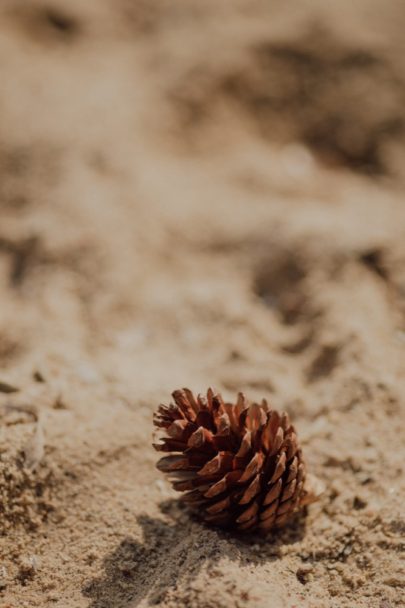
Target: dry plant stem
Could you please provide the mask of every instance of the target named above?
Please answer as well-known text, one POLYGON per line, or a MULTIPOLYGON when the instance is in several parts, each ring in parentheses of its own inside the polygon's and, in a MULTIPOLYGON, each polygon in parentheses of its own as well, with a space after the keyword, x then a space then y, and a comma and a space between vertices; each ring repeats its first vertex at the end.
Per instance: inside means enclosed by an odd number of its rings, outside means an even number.
POLYGON ((153 444, 156 450, 171 453, 158 461, 157 468, 168 474, 174 489, 183 492, 182 500, 206 522, 225 528, 234 528, 241 531, 259 529, 266 532, 275 527, 284 525, 300 508, 316 500, 316 495, 308 481, 305 465, 295 430, 286 413, 270 409, 265 398, 260 404, 248 402, 243 393, 239 393, 236 404, 224 402, 220 394, 208 389, 206 397, 201 395, 195 397, 189 388, 173 392, 174 405, 160 405, 154 417, 155 426, 166 431, 161 443, 153 444))

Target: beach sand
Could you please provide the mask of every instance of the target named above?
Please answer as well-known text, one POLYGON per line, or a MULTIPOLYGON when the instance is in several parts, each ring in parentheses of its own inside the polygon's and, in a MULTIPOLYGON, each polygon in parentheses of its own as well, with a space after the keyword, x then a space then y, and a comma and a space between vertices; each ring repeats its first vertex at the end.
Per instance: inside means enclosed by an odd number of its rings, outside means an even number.
POLYGON ((132 608, 156 605, 165 608, 391 608, 404 605, 404 577, 399 560, 403 549, 405 349, 405 10, 399 1, 324 2, 320 0, 200 2, 185 0, 2 0, 0 14, 0 608, 132 608), (213 386, 231 401, 241 389, 251 399, 267 398, 275 408, 288 411, 299 433, 309 470, 326 485, 322 499, 289 526, 268 536, 240 537, 203 526, 179 505, 178 496, 155 466, 159 456, 152 448, 152 413, 176 389, 186 386, 199 393, 213 386))

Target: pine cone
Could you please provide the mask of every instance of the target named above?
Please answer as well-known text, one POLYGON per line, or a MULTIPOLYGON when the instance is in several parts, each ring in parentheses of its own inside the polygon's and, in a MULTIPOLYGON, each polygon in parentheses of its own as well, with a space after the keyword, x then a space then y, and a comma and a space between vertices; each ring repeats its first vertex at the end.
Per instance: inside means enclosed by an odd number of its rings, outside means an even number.
POLYGON ((220 395, 208 389, 206 398, 200 395, 196 398, 190 390, 184 389, 173 392, 174 404, 160 405, 154 417, 155 426, 165 430, 167 435, 160 444, 154 444, 155 450, 176 453, 161 458, 157 464, 159 470, 169 474, 174 489, 185 492, 181 499, 207 523, 227 528, 267 531, 276 526, 281 526, 301 507, 313 501, 314 497, 306 486, 306 470, 295 432, 287 414, 271 410, 264 399, 261 404, 249 403, 243 394, 239 392, 236 404, 225 403, 220 395))

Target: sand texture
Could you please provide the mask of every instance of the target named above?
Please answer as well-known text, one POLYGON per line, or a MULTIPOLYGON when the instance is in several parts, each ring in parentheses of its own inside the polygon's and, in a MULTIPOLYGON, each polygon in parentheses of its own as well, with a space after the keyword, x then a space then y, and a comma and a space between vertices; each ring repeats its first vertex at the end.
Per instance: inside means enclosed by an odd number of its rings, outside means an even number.
POLYGON ((404 575, 400 559, 404 546, 405 244, 405 8, 400 1, 248 0, 194 2, 189 0, 3 0, 0 4, 0 608, 269 608, 391 608, 404 606, 404 575), (324 496, 290 526, 267 537, 238 536, 204 527, 181 507, 166 478, 154 468, 159 456, 152 448, 152 412, 183 385, 201 393, 211 385, 232 401, 240 389, 253 399, 267 398, 276 408, 288 411, 300 435, 309 470, 325 484, 324 496))

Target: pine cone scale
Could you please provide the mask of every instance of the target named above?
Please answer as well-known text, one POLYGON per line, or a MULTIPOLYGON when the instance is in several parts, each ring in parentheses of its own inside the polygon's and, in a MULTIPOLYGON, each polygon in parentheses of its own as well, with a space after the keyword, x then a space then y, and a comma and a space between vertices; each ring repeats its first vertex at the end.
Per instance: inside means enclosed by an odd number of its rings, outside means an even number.
POLYGON ((200 425, 194 432, 191 432, 187 442, 188 447, 193 448, 201 448, 204 446, 208 449, 213 449, 212 442, 213 436, 211 431, 207 429, 200 425))
POLYGON ((272 484, 276 482, 282 476, 285 471, 286 467, 286 456, 284 451, 278 458, 276 462, 276 465, 273 474, 270 479, 269 478, 268 484, 272 484))
POLYGON ((157 467, 170 476, 174 489, 185 493, 183 497, 184 502, 204 520, 215 525, 246 530, 257 528, 266 531, 275 526, 283 525, 301 506, 310 502, 311 498, 305 487, 305 467, 295 430, 291 424, 288 415, 270 409, 266 401, 250 404, 242 393, 238 394, 236 405, 224 402, 221 396, 208 389, 206 397, 199 395, 195 398, 189 388, 173 392, 174 405, 160 405, 154 419, 155 426, 166 432, 167 436, 162 438, 162 442, 154 445, 157 450, 167 452, 178 452, 159 459, 157 467))
POLYGON ((266 506, 270 504, 277 498, 278 498, 281 492, 282 488, 282 481, 280 478, 271 488, 267 493, 263 501, 263 506, 266 506))
POLYGON ((231 498, 229 495, 227 496, 221 500, 213 504, 206 508, 206 511, 210 514, 215 514, 223 511, 230 507, 231 503, 231 498))
POLYGON ((168 472, 181 471, 185 470, 190 471, 194 470, 197 471, 199 470, 199 466, 190 464, 189 459, 181 456, 173 455, 171 456, 167 456, 160 459, 157 464, 157 468, 163 472, 168 472))
POLYGON ((207 498, 211 498, 227 490, 232 488, 239 480, 242 474, 242 470, 237 469, 229 472, 223 477, 213 485, 210 488, 205 495, 207 498))

